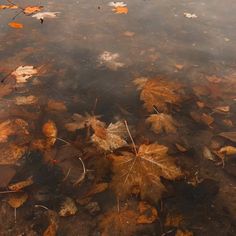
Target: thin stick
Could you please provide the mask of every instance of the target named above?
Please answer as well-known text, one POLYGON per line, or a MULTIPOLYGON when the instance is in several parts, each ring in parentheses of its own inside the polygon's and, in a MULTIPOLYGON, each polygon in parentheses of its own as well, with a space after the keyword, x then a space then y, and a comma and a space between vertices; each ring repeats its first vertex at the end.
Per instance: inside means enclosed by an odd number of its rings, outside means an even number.
POLYGON ((124 120, 125 125, 130 138, 132 143, 135 154, 137 157, 138 153, 136 147, 136 146, 133 139, 131 134, 126 120, 124 120))
POLYGON ((118 214, 120 211, 120 203, 119 196, 117 196, 117 208, 118 214))
POLYGON ((92 112, 93 116, 95 114, 96 106, 97 108, 98 98, 96 98, 94 104, 92 112))
POLYGON ((10 190, 8 191, 0 191, 0 194, 4 194, 13 193, 20 192, 22 191, 10 190))
MULTIPOLYGON (((72 144, 67 141, 61 138, 55 137, 56 139, 61 141, 67 144, 71 145, 72 144)), ((52 138, 54 138, 53 136, 52 138)))
POLYGON ((46 209, 44 210, 50 210, 50 209, 43 205, 34 205, 34 207, 46 209))
POLYGON ((16 225, 16 218, 17 220, 16 215, 16 209, 18 208, 14 208, 14 220, 16 225))
POLYGON ((80 158, 78 158, 80 161, 82 165, 83 169, 83 173, 79 179, 74 183, 74 185, 78 185, 79 183, 83 181, 86 175, 86 168, 84 163, 82 159, 80 158))
POLYGON ((64 182, 68 177, 70 173, 71 169, 70 167, 66 175, 62 181, 64 182))
POLYGON ((157 107, 153 105, 153 107, 154 111, 158 114, 160 114, 160 113, 157 108, 157 107))

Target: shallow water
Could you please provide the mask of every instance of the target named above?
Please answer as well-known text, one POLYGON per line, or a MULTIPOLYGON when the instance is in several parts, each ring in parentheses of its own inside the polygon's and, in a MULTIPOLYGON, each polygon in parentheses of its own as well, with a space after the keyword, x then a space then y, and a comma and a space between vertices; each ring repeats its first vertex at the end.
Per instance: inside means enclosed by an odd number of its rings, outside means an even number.
MULTIPOLYGON (((175 155, 183 156, 186 154, 177 154, 173 147, 176 142, 180 141, 190 147, 190 152, 180 160, 180 165, 189 172, 199 172, 202 179, 212 179, 220 185, 213 213, 209 213, 207 199, 199 197, 201 204, 199 208, 203 215, 193 214, 190 206, 197 205, 195 198, 199 191, 211 198, 211 187, 203 185, 197 190, 176 186, 176 196, 166 203, 168 209, 180 210, 186 219, 186 228, 198 235, 214 235, 219 230, 217 235, 235 235, 235 227, 234 223, 236 206, 234 201, 229 199, 228 194, 235 195, 236 184, 234 172, 227 169, 235 164, 226 164, 226 171, 208 160, 198 159, 202 148, 210 145, 212 139, 218 132, 235 131, 235 96, 230 89, 236 87, 235 75, 236 47, 235 14, 236 6, 234 0, 218 1, 220 0, 208 1, 146 0, 126 1, 129 10, 128 14, 115 14, 108 5, 109 1, 95 0, 68 1, 60 0, 56 1, 14 1, 22 7, 30 5, 42 5, 45 11, 60 12, 56 18, 44 20, 43 25, 35 18, 21 14, 13 20, 25 25, 22 29, 13 29, 7 25, 20 10, 0 10, 0 75, 4 80, 1 84, 8 83, 13 79, 6 76, 20 66, 31 65, 38 69, 38 74, 24 84, 17 84, 11 93, 1 98, 0 122, 10 119, 21 118, 30 124, 31 141, 42 134, 41 127, 49 118, 56 123, 59 137, 72 142, 76 140, 76 136, 85 135, 78 132, 73 134, 66 131, 64 125, 70 121, 73 113, 83 114, 87 112, 93 114, 102 115, 102 121, 108 123, 126 119, 134 131, 137 144, 157 141, 168 146, 175 155), (166 81, 177 81, 183 85, 185 98, 181 109, 170 109, 170 113, 177 119, 181 127, 178 135, 156 135, 145 130, 143 121, 149 114, 144 108, 133 80, 140 77, 155 78, 163 77, 166 81), (230 112, 223 116, 213 113, 214 125, 194 123, 189 117, 189 113, 199 109, 196 105, 197 100, 205 103, 204 112, 212 113, 212 109, 218 106, 230 106, 230 112), (14 103, 16 96, 36 96, 39 101, 34 105, 18 106, 14 103), (47 107, 49 99, 64 102, 67 111, 52 111, 47 107), (225 81, 225 85, 208 85, 207 76, 219 76, 225 81), (100 58, 106 52, 116 55, 117 59, 104 61, 100 58), (194 196, 194 200, 179 199, 179 195, 188 195, 189 190, 194 196), (209 97, 201 94, 205 84, 213 95, 209 97), (197 14, 197 18, 189 19, 183 16, 185 12, 197 14), (223 126, 221 120, 226 118, 232 121, 232 126, 223 126), (193 87, 201 86, 200 95, 195 93, 193 87), (201 218, 214 220, 207 223, 202 222, 201 218), (227 233, 223 232, 222 227, 227 227, 227 233)), ((46 194, 49 208, 56 211, 63 196, 75 197, 81 190, 75 190, 70 186, 63 190, 56 187, 61 178, 56 167, 46 167, 39 161, 22 164, 17 163, 17 174, 14 180, 24 179, 23 172, 30 172, 36 179, 36 186, 29 190, 33 200, 24 207, 30 212, 22 220, 34 225, 35 235, 42 235, 47 223, 29 207, 39 199, 38 192, 46 194), (41 168, 45 171, 44 175, 49 175, 49 179, 38 180, 41 168), (32 215, 36 218, 33 223, 27 220, 32 215)), ((102 210, 95 221, 82 207, 82 220, 89 230, 74 231, 67 225, 71 222, 79 225, 77 217, 61 221, 59 235, 98 235, 98 219, 110 208, 116 204, 111 192, 97 199, 102 210)), ((140 230, 140 235, 162 235, 169 229, 163 229, 162 222, 150 228, 140 230)), ((30 234, 19 227, 21 223, 14 225, 10 220, 8 229, 2 230, 4 235, 30 234)), ((111 170, 104 167, 106 173, 102 180, 110 181, 111 170)), ((54 148, 59 150, 63 143, 58 140, 54 148)), ((84 153, 83 141, 78 147, 84 153)), ((235 145, 224 140, 222 145, 235 145)), ((163 235, 174 235, 176 230, 170 232, 163 235)), ((88 165, 94 166, 89 156, 88 165)), ((2 0, 0 4, 9 4, 2 0)), ((81 172, 81 166, 77 163, 81 172)))

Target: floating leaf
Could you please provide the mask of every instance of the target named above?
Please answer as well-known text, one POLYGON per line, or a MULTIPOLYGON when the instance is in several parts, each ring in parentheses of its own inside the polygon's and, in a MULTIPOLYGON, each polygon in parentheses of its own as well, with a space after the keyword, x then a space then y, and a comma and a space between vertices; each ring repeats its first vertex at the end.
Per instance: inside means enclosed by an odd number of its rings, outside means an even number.
POLYGON ((174 159, 167 154, 168 148, 165 146, 157 144, 152 144, 148 145, 142 144, 139 148, 137 155, 129 152, 122 152, 122 155, 119 156, 115 155, 110 155, 112 162, 114 175, 112 181, 112 186, 115 191, 117 195, 126 196, 131 193, 133 188, 139 189, 140 194, 142 199, 150 198, 156 201, 160 198, 162 193, 166 190, 164 185, 162 183, 160 177, 163 177, 170 180, 174 180, 182 175, 181 171, 175 164, 174 159))
POLYGON ((38 72, 36 68, 35 70, 33 66, 19 66, 13 73, 12 71, 12 75, 15 76, 17 84, 18 83, 26 83, 31 77, 32 79, 32 76, 37 74, 38 72))
POLYGON ((27 14, 32 14, 42 10, 44 8, 41 6, 29 6, 25 8, 24 9, 24 13, 27 14))
POLYGON ((45 18, 56 18, 57 16, 60 12, 39 12, 41 13, 37 13, 31 16, 39 20, 43 20, 45 18))
POLYGON ((119 61, 120 55, 117 53, 113 53, 108 51, 104 51, 99 57, 98 59, 101 65, 104 65, 110 69, 115 71, 120 68, 124 67, 125 64, 119 61))
POLYGON ((20 29, 24 27, 23 24, 16 22, 12 22, 8 23, 9 26, 13 28, 20 29))
POLYGON ((119 7, 115 7, 112 11, 116 13, 117 14, 127 14, 128 12, 128 8, 127 7, 117 6, 119 7))
POLYGON ((185 12, 184 15, 186 18, 197 18, 197 15, 195 14, 185 12))
POLYGON ((18 6, 16 5, 0 5, 0 9, 18 9, 18 6))
POLYGON ((95 133, 94 134, 91 138, 93 142, 97 144, 98 146, 106 151, 112 151, 119 148, 124 146, 128 144, 127 143, 125 139, 127 136, 127 132, 124 123, 120 121, 119 121, 114 124, 111 123, 106 129, 102 127, 96 127, 94 130, 95 133))
POLYGON ((134 80, 135 85, 138 87, 138 90, 141 90, 140 97, 140 99, 145 102, 144 103, 145 108, 149 111, 153 111, 153 106, 157 107, 159 111, 166 111, 167 109, 167 104, 171 104, 178 105, 182 100, 182 98, 180 94, 180 89, 182 86, 176 82, 163 80, 163 79, 156 78, 158 79, 149 80, 146 78, 139 78, 134 80))
POLYGON ((76 214, 78 210, 74 201, 74 200, 68 197, 67 197, 64 202, 63 202, 59 212, 59 215, 64 217, 67 216, 75 215, 76 214))
POLYGON ((33 180, 32 176, 26 179, 26 180, 15 183, 8 186, 9 189, 13 191, 18 191, 33 184, 33 180))
POLYGON ((160 114, 155 114, 151 115, 146 119, 146 123, 149 124, 151 124, 151 130, 158 134, 163 132, 170 133, 176 133, 177 131, 177 122, 173 119, 171 115, 166 114, 162 113, 158 113, 160 114))
POLYGON ((8 204, 12 207, 16 209, 17 208, 18 208, 24 204, 28 198, 28 197, 27 193, 15 193, 17 194, 13 194, 9 197, 8 202, 8 204))

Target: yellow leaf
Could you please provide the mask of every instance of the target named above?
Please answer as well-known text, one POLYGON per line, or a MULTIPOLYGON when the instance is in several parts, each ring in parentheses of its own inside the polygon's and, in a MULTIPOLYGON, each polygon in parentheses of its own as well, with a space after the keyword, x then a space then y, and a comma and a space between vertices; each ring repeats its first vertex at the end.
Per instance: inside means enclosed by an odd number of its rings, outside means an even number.
POLYGON ((112 9, 114 10, 111 10, 117 14, 127 14, 128 12, 128 7, 125 7, 119 6, 112 9))
POLYGON ((24 204, 28 198, 28 195, 25 193, 19 193, 11 195, 11 197, 9 197, 8 202, 9 205, 14 208, 18 208, 24 204))
POLYGON ((18 9, 18 6, 16 5, 0 5, 0 9, 18 9))
POLYGON ((151 115, 146 119, 146 123, 151 124, 151 128, 154 132, 158 134, 163 132, 170 133, 176 133, 177 131, 177 122, 173 119, 171 115, 166 114, 162 113, 158 113, 160 114, 155 114, 151 115))
POLYGON ((8 186, 9 189, 13 191, 18 191, 33 184, 33 180, 32 176, 26 179, 26 180, 15 183, 8 186))
POLYGON ((24 27, 23 24, 16 22, 12 22, 8 23, 9 26, 13 28, 20 29, 24 27))

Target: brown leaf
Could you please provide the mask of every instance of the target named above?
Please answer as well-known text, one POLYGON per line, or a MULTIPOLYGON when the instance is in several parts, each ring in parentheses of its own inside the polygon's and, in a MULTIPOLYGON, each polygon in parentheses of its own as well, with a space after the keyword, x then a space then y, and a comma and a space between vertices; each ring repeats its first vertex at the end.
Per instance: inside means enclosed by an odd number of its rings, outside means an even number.
POLYGON ((178 229, 175 235, 176 236, 193 236, 193 233, 189 231, 185 230, 185 231, 178 229))
POLYGON ((9 189, 13 191, 19 191, 26 187, 27 187, 33 184, 33 180, 32 176, 26 179, 26 180, 15 183, 8 186, 9 189))
POLYGON ((224 146, 226 147, 222 147, 218 152, 218 153, 226 155, 232 155, 236 154, 236 147, 230 146, 224 146))
POLYGON ((166 217, 164 225, 167 227, 181 227, 179 226, 183 223, 184 219, 182 215, 174 213, 175 214, 171 213, 172 214, 168 213, 166 217))
POLYGON ((190 117, 191 115, 192 119, 198 123, 202 123, 209 126, 214 122, 214 118, 212 116, 205 113, 200 114, 194 111, 190 112, 190 117))
POLYGON ((158 213, 156 209, 156 208, 153 207, 146 202, 142 201, 140 201, 138 206, 138 210, 140 214, 137 219, 137 224, 150 224, 157 220, 159 216, 158 217, 158 213))
POLYGON ((139 78, 134 80, 135 85, 138 87, 138 90, 141 90, 140 97, 140 99, 145 102, 144 103, 145 108, 149 111, 153 111, 153 106, 157 106, 158 110, 162 112, 167 110, 167 104, 170 104, 179 105, 182 100, 182 96, 180 94, 180 89, 182 86, 178 83, 173 81, 169 81, 158 78, 150 80, 146 78, 139 78))
POLYGON ((149 198, 157 202, 160 198, 162 193, 166 190, 164 185, 162 183, 160 177, 163 177, 170 180, 174 180, 177 178, 182 176, 181 170, 175 165, 174 159, 167 154, 168 148, 162 145, 156 144, 152 144, 148 145, 143 144, 139 148, 137 156, 135 154, 128 152, 122 152, 122 155, 119 156, 115 155, 110 155, 112 160, 113 170, 114 175, 112 181, 112 187, 115 191, 118 196, 128 196, 134 187, 139 189, 140 193, 142 199, 147 199, 149 198))
POLYGON ((182 70, 184 67, 184 65, 182 64, 175 64, 175 68, 179 70, 182 70))
POLYGON ((177 131, 177 127, 176 129, 177 123, 174 119, 173 119, 171 115, 166 114, 162 113, 158 113, 160 114, 154 114, 149 116, 146 120, 146 121, 147 124, 151 124, 151 128, 154 132, 158 134, 163 132, 170 133, 176 133, 177 131))
POLYGON ((47 143, 51 145, 52 145, 56 142, 57 134, 57 129, 56 125, 53 121, 49 120, 43 125, 42 130, 43 133, 47 139, 47 143))
POLYGON ((24 27, 23 24, 16 22, 12 22, 8 23, 9 26, 13 28, 20 29, 24 27))
POLYGON ((108 187, 108 183, 104 182, 103 183, 99 183, 93 186, 92 187, 85 195, 86 198, 101 192, 105 191, 108 187))
POLYGON ((215 112, 224 113, 228 113, 230 110, 230 106, 219 106, 215 108, 214 109, 215 112))
POLYGON ((28 96, 17 96, 15 99, 16 106, 17 105, 31 105, 37 103, 38 99, 38 98, 32 95, 28 96))
POLYGON ((175 145, 178 151, 183 152, 189 151, 186 149, 188 148, 186 148, 183 146, 177 143, 175 145))
POLYGON ((29 6, 25 8, 24 9, 24 13, 27 14, 32 14, 40 11, 44 8, 41 6, 29 6))
POLYGON ((72 199, 68 197, 67 197, 64 202, 63 202, 59 212, 59 215, 64 217, 67 216, 75 215, 76 214, 78 210, 76 205, 73 199, 72 199))
POLYGON ((51 222, 45 231, 44 230, 43 236, 56 236, 57 232, 58 226, 56 222, 52 222, 52 224, 51 222))
POLYGON ((28 198, 28 197, 27 193, 15 193, 17 194, 13 194, 9 197, 8 202, 9 205, 14 208, 18 208, 24 204, 28 198))
POLYGON ((99 127, 99 130, 97 126, 94 130, 95 131, 94 135, 91 138, 93 142, 97 144, 100 148, 106 151, 112 151, 119 148, 124 146, 128 144, 127 143, 125 139, 127 136, 127 132, 124 123, 120 121, 119 121, 114 124, 112 122, 106 129, 99 127))
POLYGON ((55 111, 65 112, 67 109, 64 102, 60 101, 55 101, 57 100, 50 99, 47 104, 47 108, 50 110, 55 111))
POLYGON ((236 142, 236 132, 223 132, 217 135, 219 135, 220 136, 230 140, 230 141, 235 142, 236 142))

